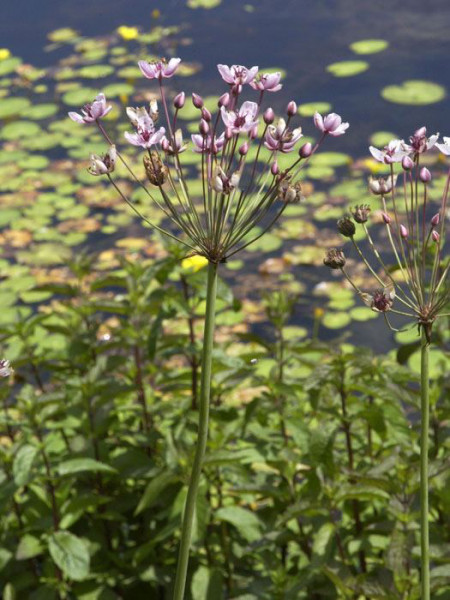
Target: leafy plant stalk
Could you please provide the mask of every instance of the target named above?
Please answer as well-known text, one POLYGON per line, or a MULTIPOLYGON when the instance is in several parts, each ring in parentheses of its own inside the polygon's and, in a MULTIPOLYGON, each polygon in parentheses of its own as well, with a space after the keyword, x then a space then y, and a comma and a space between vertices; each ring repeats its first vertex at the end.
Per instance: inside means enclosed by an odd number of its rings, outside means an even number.
POLYGON ((208 268, 206 306, 201 373, 201 383, 199 409, 199 426, 196 450, 183 517, 183 521, 173 600, 183 600, 186 580, 193 523, 198 489, 206 446, 208 434, 208 425, 210 398, 212 356, 215 316, 215 307, 217 291, 217 276, 218 264, 209 261, 208 268))
POLYGON ((423 328, 421 343, 421 439, 420 462, 420 512, 421 534, 421 596, 422 600, 430 600, 430 581, 429 558, 429 531, 428 514, 429 510, 428 495, 428 443, 429 421, 429 345, 425 331, 423 328))

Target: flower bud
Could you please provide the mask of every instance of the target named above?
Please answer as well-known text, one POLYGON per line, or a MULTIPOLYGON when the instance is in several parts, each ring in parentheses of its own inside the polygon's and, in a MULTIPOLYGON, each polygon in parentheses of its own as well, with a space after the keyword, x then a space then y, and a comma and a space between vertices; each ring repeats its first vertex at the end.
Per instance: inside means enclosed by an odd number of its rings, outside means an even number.
POLYGON ((292 117, 293 116, 297 113, 297 106, 295 102, 294 101, 290 101, 287 106, 287 107, 286 111, 288 116, 292 117))
POLYGON ((344 217, 338 220, 337 225, 339 233, 345 237, 352 238, 356 231, 355 225, 352 220, 348 217, 344 217))
POLYGON ((332 269, 341 269, 345 266, 346 262, 345 256, 342 250, 336 248, 332 248, 327 251, 325 258, 323 260, 324 265, 332 269))
POLYGON ((408 230, 404 225, 400 225, 400 234, 403 239, 407 239, 409 234, 408 235, 408 230))
POLYGON ((203 119, 209 123, 211 120, 212 116, 210 111, 205 107, 204 106, 201 110, 201 114, 203 119))
POLYGON ((202 118, 200 121, 199 125, 199 129, 200 133, 204 136, 208 135, 209 131, 209 125, 207 122, 207 121, 202 118))
POLYGON ((311 155, 312 151, 312 144, 308 142, 304 144, 303 144, 299 150, 299 156, 304 159, 309 157, 311 155))
POLYGON ((392 222, 392 218, 386 213, 382 213, 382 217, 385 224, 389 225, 392 222))
POLYGON ((258 126, 257 124, 250 130, 248 136, 249 134, 250 139, 254 139, 257 137, 258 133, 258 126))
POLYGON ((271 167, 271 171, 272 175, 276 176, 279 172, 279 169, 277 161, 276 160, 272 163, 271 167))
POLYGON ((225 139, 228 140, 232 139, 233 135, 233 131, 232 128, 228 127, 226 127, 225 132, 225 139))
POLYGON ((174 107, 177 109, 182 109, 185 103, 185 94, 184 92, 180 92, 180 93, 176 95, 173 101, 174 107))
POLYGON ((241 156, 245 156, 248 152, 249 148, 249 146, 248 142, 246 142, 242 144, 239 149, 239 153, 241 156))
POLYGON ((440 235, 437 231, 433 230, 431 236, 434 242, 438 243, 440 239, 440 235))
POLYGON ((420 171, 420 176, 419 174, 420 180, 424 183, 429 183, 431 180, 431 174, 429 170, 425 167, 423 167, 420 171))
POLYGON ((267 108, 263 115, 264 122, 268 125, 273 123, 275 116, 273 109, 269 107, 270 108, 267 108))
POLYGON ((432 217, 431 221, 431 225, 434 227, 438 225, 440 221, 440 215, 441 214, 437 213, 432 217))
POLYGON ((230 100, 230 96, 229 93, 225 93, 219 98, 218 103, 219 109, 222 105, 223 106, 226 108, 229 104, 230 100))
POLYGON ((200 109, 202 108, 204 103, 202 97, 199 95, 195 93, 192 93, 192 100, 193 104, 196 108, 200 109))
POLYGON ((164 152, 166 152, 168 151, 170 147, 170 143, 168 139, 165 136, 161 141, 161 147, 164 152))
POLYGON ((411 170, 414 164, 414 163, 410 157, 408 156, 404 156, 402 160, 402 168, 406 171, 407 171, 411 170))
POLYGON ((422 128, 417 129, 414 133, 414 137, 421 138, 426 136, 427 130, 425 126, 420 127, 422 128))

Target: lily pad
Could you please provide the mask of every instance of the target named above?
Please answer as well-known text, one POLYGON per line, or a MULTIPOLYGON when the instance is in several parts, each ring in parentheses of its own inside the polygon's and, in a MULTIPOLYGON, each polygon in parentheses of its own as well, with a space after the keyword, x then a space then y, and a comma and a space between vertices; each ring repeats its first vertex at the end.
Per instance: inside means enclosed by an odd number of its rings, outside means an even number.
POLYGON ((330 329, 338 329, 342 328, 346 326, 351 322, 351 318, 348 312, 326 312, 322 320, 322 324, 326 327, 330 329))
POLYGON ((0 132, 0 137, 7 140, 14 140, 18 138, 22 138, 33 137, 38 136, 42 131, 40 127, 36 123, 28 121, 18 121, 7 124, 0 132))
POLYGON ((58 111, 58 107, 56 104, 48 103, 44 103, 42 104, 36 104, 28 108, 26 112, 26 117, 33 120, 39 120, 48 118, 55 115, 58 111))
POLYGON ((101 65, 89 65, 82 68, 78 73, 78 75, 84 78, 94 79, 106 77, 110 75, 114 72, 114 68, 110 65, 105 64, 101 65))
POLYGON ((369 68, 369 64, 365 61, 342 61, 334 63, 327 66, 326 70, 336 77, 345 77, 354 76, 359 74, 365 71, 369 68))
POLYGON ((372 134, 369 139, 371 144, 377 147, 383 147, 388 144, 391 140, 396 139, 398 136, 394 133, 386 131, 379 131, 372 134))
POLYGON ((211 9, 216 7, 220 5, 221 1, 222 0, 188 0, 187 4, 189 8, 200 8, 211 9))
POLYGON ((389 46, 389 42, 385 40, 381 39, 366 39, 364 40, 360 40, 351 44, 350 43, 350 48, 354 53, 362 55, 368 54, 372 54, 380 52, 384 50, 389 46))
POLYGON ((64 103, 70 106, 82 106, 88 102, 92 102, 99 93, 98 89, 90 88, 76 88, 68 91, 63 95, 62 100, 64 103))
POLYGON ((8 97, 0 100, 0 119, 8 118, 19 114, 29 107, 31 103, 29 99, 20 97, 8 97))
POLYGON ((11 58, 4 60, 0 62, 0 76, 3 76, 7 74, 15 72, 16 68, 22 63, 21 59, 17 57, 11 57, 11 58))
POLYGON ((70 42, 78 37, 78 32, 71 28, 61 28, 49 33, 47 37, 53 42, 57 42, 59 43, 66 42, 70 42))
POLYGON ((301 116, 308 117, 312 117, 316 112, 323 113, 329 113, 332 109, 332 105, 327 102, 320 101, 318 102, 312 102, 301 104, 298 108, 298 112, 301 116))
POLYGON ((400 84, 387 86, 381 92, 381 96, 387 101, 399 104, 412 105, 426 105, 439 102, 445 98, 446 94, 445 88, 441 85, 436 83, 423 80, 409 80, 400 84))

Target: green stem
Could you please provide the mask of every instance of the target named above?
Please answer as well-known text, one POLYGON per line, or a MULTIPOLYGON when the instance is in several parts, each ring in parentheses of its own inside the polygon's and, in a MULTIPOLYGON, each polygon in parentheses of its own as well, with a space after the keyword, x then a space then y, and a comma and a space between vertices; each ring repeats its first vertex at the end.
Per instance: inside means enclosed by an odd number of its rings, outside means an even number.
POLYGON ((199 408, 199 426, 196 450, 183 518, 183 522, 173 600, 183 600, 184 596, 194 515, 196 506, 196 500, 208 435, 208 424, 210 397, 212 354, 214 332, 215 312, 215 305, 217 289, 217 264, 209 262, 208 271, 205 321, 201 370, 201 384, 199 408))
POLYGON ((421 533, 421 600, 430 600, 429 548, 428 499, 428 446, 429 424, 429 346, 424 328, 422 330, 421 353, 421 443, 420 466, 420 511, 421 533))

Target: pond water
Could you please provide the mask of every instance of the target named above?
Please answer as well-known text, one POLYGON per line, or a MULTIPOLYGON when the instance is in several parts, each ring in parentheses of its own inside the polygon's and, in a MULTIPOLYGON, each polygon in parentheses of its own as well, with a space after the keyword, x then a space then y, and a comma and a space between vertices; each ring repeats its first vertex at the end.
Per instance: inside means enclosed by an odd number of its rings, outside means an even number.
MULTIPOLYGON (((447 64, 450 51, 450 3, 446 0, 377 1, 327 0, 240 1, 226 0, 214 8, 190 8, 185 0, 166 0, 158 3, 142 0, 88 1, 49 0, 4 2, 0 24, 1 45, 36 67, 49 67, 56 58, 45 50, 48 31, 68 26, 89 37, 108 35, 121 25, 135 25, 146 31, 155 24, 182 27, 170 43, 174 53, 189 62, 201 64, 201 69, 180 85, 206 95, 217 94, 217 63, 280 68, 287 71, 283 92, 273 99, 280 112, 291 98, 299 103, 326 102, 352 124, 347 135, 329 142, 327 150, 349 153, 354 159, 366 156, 370 135, 377 131, 388 131, 404 138, 425 123, 430 131, 450 135, 449 102, 447 97, 438 102, 425 105, 394 103, 383 98, 381 92, 386 86, 399 85, 408 80, 424 80, 450 91, 450 71, 447 64), (367 69, 355 76, 337 77, 327 70, 327 66, 342 61, 366 61, 367 69), (353 42, 372 38, 386 40, 388 47, 381 52, 360 55, 348 48, 353 42), (161 13, 155 18, 155 9, 161 13)), ((352 340, 384 351, 392 344, 392 337, 376 320, 352 326, 352 340)), ((328 275, 323 270, 310 267, 299 271, 300 278, 305 276, 309 284, 295 319, 297 323, 311 325, 312 286, 328 275)), ((341 332, 324 330, 323 337, 330 338, 341 332)), ((193 6, 209 0, 187 0, 193 6)), ((257 262, 252 258, 247 265, 257 268, 257 262)), ((64 56, 64 47, 57 56, 64 56)), ((88 83, 95 88, 96 81, 88 83)))

